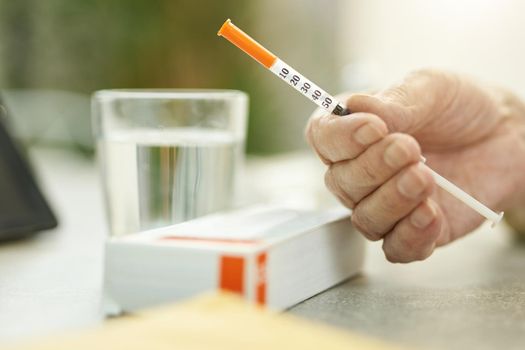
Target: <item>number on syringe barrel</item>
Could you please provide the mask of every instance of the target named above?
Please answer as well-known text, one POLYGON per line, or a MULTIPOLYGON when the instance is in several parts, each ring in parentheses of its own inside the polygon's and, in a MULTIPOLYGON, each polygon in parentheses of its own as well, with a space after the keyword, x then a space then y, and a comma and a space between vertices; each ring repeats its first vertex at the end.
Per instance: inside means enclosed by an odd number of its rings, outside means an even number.
POLYGON ((282 68, 279 74, 280 77, 284 79, 286 79, 287 75, 289 74, 289 70, 286 68, 282 68))
POLYGON ((307 83, 309 82, 304 82, 303 85, 300 90, 304 93, 308 93, 309 89, 311 88, 311 84, 307 83))
POLYGON ((295 85, 296 87, 300 80, 300 77, 297 75, 293 75, 290 81, 290 84, 295 85))
POLYGON ((318 100, 322 95, 321 91, 317 90, 315 90, 311 96, 314 101, 318 100))
POLYGON ((326 97, 323 102, 322 105, 323 107, 328 108, 329 108, 332 103, 333 102, 331 98, 327 97, 326 97))

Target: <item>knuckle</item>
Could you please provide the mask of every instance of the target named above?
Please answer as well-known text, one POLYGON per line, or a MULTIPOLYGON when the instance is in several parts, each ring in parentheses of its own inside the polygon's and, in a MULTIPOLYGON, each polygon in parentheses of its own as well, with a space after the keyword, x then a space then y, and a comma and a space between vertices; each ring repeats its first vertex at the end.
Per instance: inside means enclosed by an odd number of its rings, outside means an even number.
POLYGON ((320 154, 330 162, 335 162, 337 157, 338 150, 336 138, 337 138, 338 134, 334 132, 334 129, 329 122, 333 119, 331 115, 321 115, 314 123, 314 127, 312 137, 316 147, 320 154))
POLYGON ((336 195, 337 199, 345 206, 350 209, 354 209, 355 207, 355 202, 345 195, 336 195))
POLYGON ((390 262, 391 263, 408 263, 414 261, 412 257, 407 255, 392 248, 383 244, 383 247, 382 247, 386 260, 390 262))
POLYGON ((333 168, 331 165, 325 173, 324 179, 325 185, 332 193, 334 193, 338 192, 337 187, 335 184, 335 180, 333 172, 333 168))
POLYGON ((325 180, 325 185, 331 193, 335 195, 340 202, 347 207, 351 209, 355 208, 355 203, 346 192, 343 191, 336 181, 331 167, 325 172, 324 182, 325 180))
POLYGON ((316 128, 317 132, 316 135, 318 139, 318 141, 322 141, 324 145, 326 141, 331 139, 330 131, 328 127, 328 120, 329 116, 327 115, 322 115, 317 121, 316 128))
POLYGON ((331 117, 330 116, 325 114, 321 114, 319 115, 315 115, 310 118, 308 122, 307 131, 308 135, 311 139, 314 142, 318 142, 320 137, 322 137, 325 127, 327 119, 331 117))
POLYGON ((321 120, 324 116, 319 116, 313 115, 308 122, 305 132, 306 139, 308 143, 324 164, 329 164, 332 162, 326 158, 326 153, 324 150, 325 147, 321 132, 322 132, 321 120))
POLYGON ((386 259, 388 261, 391 263, 398 263, 402 262, 402 260, 400 256, 393 247, 390 242, 391 241, 391 237, 387 237, 387 238, 383 240, 382 247, 383 252, 386 259))
POLYGON ((372 222, 369 216, 363 213, 358 204, 358 206, 353 210, 351 217, 351 221, 354 227, 359 231, 367 238, 372 241, 376 241, 382 238, 381 234, 377 233, 372 230, 372 222))
POLYGON ((313 122, 312 118, 310 119, 309 119, 307 124, 305 128, 304 135, 306 140, 311 147, 313 144, 313 122))
POLYGON ((343 162, 333 163, 329 168, 331 179, 331 183, 334 187, 334 189, 338 190, 343 193, 351 192, 350 184, 354 185, 354 181, 352 173, 352 166, 349 161, 341 161, 343 162))
POLYGON ((374 184, 378 182, 380 177, 380 172, 375 165, 374 161, 371 157, 363 156, 360 160, 359 168, 357 167, 356 171, 359 175, 359 179, 364 183, 368 184, 373 182, 374 184))
POLYGON ((308 121, 307 126, 305 132, 307 141, 308 141, 310 145, 315 146, 316 142, 316 135, 318 131, 319 127, 319 123, 321 116, 317 116, 313 115, 308 121))
POLYGON ((412 256, 412 261, 422 261, 426 259, 432 254, 432 250, 430 249, 420 249, 422 250, 415 251, 413 257, 412 256))
POLYGON ((391 250, 384 247, 383 246, 383 250, 386 260, 390 262, 391 263, 400 263, 401 261, 399 258, 397 254, 393 253, 391 250))

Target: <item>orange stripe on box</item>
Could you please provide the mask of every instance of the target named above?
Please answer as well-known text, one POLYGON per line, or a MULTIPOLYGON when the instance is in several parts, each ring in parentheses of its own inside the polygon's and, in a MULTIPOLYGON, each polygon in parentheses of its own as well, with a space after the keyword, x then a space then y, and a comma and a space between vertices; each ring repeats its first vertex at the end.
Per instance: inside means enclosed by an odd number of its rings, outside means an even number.
POLYGON ((265 305, 267 300, 266 292, 267 280, 267 272, 266 268, 267 258, 267 253, 265 252, 257 255, 257 265, 256 288, 256 302, 261 305, 265 305))
POLYGON ((245 261, 244 257, 232 256, 221 256, 220 261, 219 272, 220 270, 219 285, 220 289, 226 290, 237 293, 243 295, 244 293, 244 275, 245 261))

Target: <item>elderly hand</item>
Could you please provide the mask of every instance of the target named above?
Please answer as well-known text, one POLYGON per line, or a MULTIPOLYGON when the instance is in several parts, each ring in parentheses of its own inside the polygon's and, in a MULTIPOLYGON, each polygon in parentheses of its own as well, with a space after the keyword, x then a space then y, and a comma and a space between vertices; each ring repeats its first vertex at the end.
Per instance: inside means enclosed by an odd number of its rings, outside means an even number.
POLYGON ((446 72, 430 70, 421 70, 408 75, 402 83, 375 95, 353 94, 345 101, 352 114, 344 117, 316 114, 310 119, 306 133, 309 143, 328 166, 325 178, 327 187, 345 205, 353 210, 352 221, 355 227, 371 240, 383 239, 383 249, 387 259, 393 262, 407 262, 426 259, 435 248, 457 239, 480 225, 484 221, 481 216, 436 186, 426 166, 419 162, 421 154, 425 156, 430 167, 494 210, 503 210, 525 200, 525 107, 518 99, 503 91, 479 85, 465 77, 446 72))

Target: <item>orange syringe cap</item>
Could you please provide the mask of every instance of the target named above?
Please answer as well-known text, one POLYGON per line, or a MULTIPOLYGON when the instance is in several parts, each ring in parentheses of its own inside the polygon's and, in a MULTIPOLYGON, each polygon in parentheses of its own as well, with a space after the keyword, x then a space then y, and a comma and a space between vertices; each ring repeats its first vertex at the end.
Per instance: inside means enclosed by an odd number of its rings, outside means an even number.
POLYGON ((227 19, 218 32, 217 35, 222 36, 249 55, 261 64, 267 68, 270 68, 276 61, 277 57, 236 26, 232 23, 230 19, 227 19))

